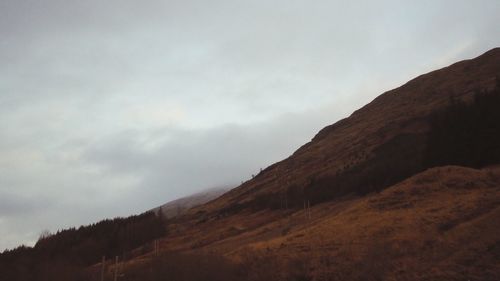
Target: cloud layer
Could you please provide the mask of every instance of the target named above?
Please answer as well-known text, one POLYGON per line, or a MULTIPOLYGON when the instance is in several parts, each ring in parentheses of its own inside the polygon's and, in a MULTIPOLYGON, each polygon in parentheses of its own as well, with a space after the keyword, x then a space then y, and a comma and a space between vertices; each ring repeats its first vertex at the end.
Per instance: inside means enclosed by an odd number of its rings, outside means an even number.
POLYGON ((184 195, 217 185, 237 184, 262 168, 289 155, 298 147, 312 138, 319 129, 347 115, 385 90, 395 87, 417 75, 459 60, 472 57, 500 44, 498 18, 500 3, 496 1, 322 1, 179 1, 175 0, 131 1, 2 0, 0 6, 0 250, 24 243, 32 244, 43 229, 55 230, 65 227, 93 222, 102 218, 138 213, 184 195))

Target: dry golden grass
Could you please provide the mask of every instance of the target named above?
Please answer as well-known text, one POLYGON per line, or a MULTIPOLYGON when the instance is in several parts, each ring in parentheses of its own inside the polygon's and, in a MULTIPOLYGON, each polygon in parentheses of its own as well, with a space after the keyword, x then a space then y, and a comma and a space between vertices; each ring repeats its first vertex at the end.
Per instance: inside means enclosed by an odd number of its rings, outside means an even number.
POLYGON ((311 219, 307 219, 303 210, 246 212, 201 223, 191 220, 177 225, 178 230, 162 240, 162 250, 217 254, 225 256, 237 262, 248 262, 249 257, 260 259, 271 258, 281 264, 298 260, 316 280, 500 280, 500 167, 494 167, 481 170, 451 166, 427 170, 383 191, 360 198, 346 198, 332 202, 316 205, 311 208, 311 219))

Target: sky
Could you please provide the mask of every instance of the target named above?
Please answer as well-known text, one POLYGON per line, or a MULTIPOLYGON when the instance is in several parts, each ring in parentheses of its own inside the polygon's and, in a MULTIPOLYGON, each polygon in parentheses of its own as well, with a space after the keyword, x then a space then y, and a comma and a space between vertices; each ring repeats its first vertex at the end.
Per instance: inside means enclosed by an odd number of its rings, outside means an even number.
POLYGON ((259 170, 286 157, 313 137, 318 130, 348 115, 383 92, 399 86, 416 76, 463 59, 471 58, 500 45, 500 0, 349 1, 254 0, 250 1, 153 0, 149 1, 119 0, 0 0, 0 251, 22 244, 33 245, 43 230, 56 231, 63 228, 96 222, 101 219, 140 213, 174 199, 216 186, 237 185, 259 170))

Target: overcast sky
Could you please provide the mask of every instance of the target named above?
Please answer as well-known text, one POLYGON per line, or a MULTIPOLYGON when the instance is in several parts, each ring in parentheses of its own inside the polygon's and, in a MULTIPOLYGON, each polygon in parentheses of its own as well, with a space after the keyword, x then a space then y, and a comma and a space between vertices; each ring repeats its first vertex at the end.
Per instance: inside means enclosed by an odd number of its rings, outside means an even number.
POLYGON ((106 218, 136 214, 176 198, 210 187, 238 183, 251 177, 252 173, 288 156, 301 145, 310 140, 319 129, 346 116, 384 91, 398 86, 415 76, 462 59, 474 57, 500 44, 500 1, 436 1, 304 1, 286 0, 216 1, 174 0, 170 1, 94 0, 0 0, 0 250, 24 243, 32 246, 43 229, 54 231, 61 228, 86 224, 106 218))

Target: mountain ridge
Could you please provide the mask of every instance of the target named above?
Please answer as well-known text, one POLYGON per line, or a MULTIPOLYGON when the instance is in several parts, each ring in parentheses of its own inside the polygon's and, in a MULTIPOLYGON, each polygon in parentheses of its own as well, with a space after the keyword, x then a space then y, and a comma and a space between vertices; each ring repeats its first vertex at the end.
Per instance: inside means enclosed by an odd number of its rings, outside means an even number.
MULTIPOLYGON (((409 134, 416 140, 415 149, 423 149, 424 136, 428 129, 428 119, 431 114, 446 107, 451 99, 466 100, 472 98, 473 91, 493 89, 500 74, 500 48, 495 48, 473 59, 464 60, 438 70, 421 75, 394 89, 385 92, 366 105, 352 113, 350 116, 322 129, 308 142, 295 151, 291 156, 268 167, 253 179, 236 188, 220 198, 225 198, 234 204, 247 202, 249 194, 255 196, 267 189, 267 193, 285 192, 283 186, 289 187, 293 185, 299 186, 303 191, 308 185, 307 180, 318 179, 338 173, 343 173, 354 166, 367 162, 380 147, 399 136, 409 134), (275 178, 280 178, 283 182, 277 183, 275 178)), ((413 156, 422 152, 414 151, 413 156)), ((214 201, 215 206, 221 206, 214 201)))

